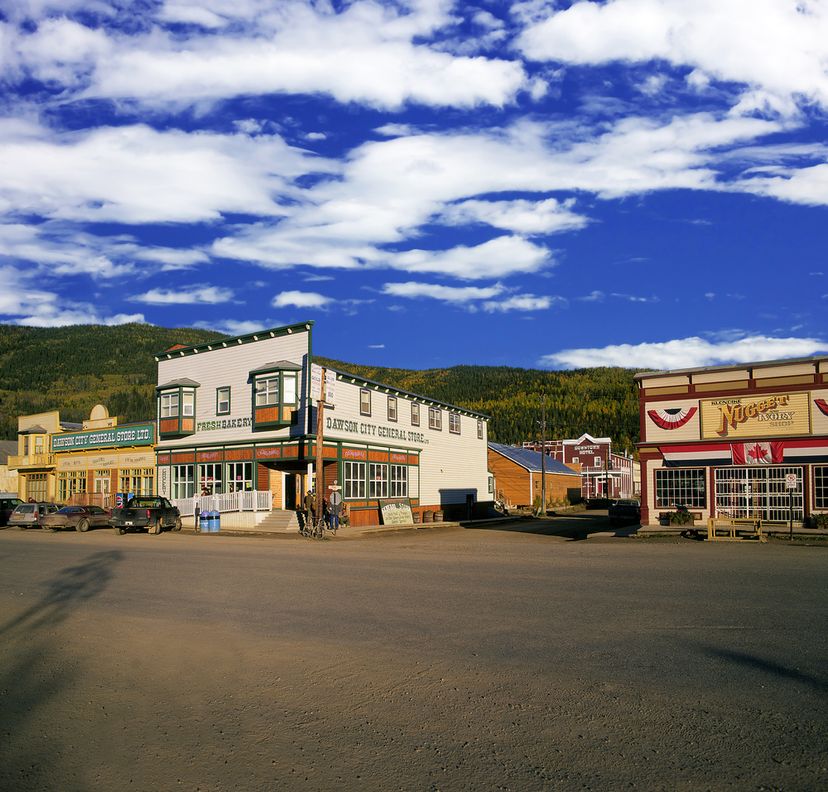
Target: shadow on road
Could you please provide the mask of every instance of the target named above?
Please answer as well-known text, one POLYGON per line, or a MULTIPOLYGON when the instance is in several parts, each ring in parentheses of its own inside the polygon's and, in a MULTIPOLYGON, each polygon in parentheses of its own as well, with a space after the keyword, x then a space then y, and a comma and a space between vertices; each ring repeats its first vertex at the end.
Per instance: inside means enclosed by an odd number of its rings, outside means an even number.
POLYGON ((804 674, 797 669, 788 667, 775 662, 767 660, 752 654, 705 645, 704 650, 711 656, 772 675, 780 678, 790 680, 810 687, 823 694, 828 692, 828 685, 825 681, 808 674, 804 674))
POLYGON ((0 789, 41 789, 54 788, 56 753, 59 747, 47 724, 38 723, 39 712, 47 702, 71 688, 75 676, 56 638, 55 628, 84 604, 103 592, 113 577, 113 567, 123 559, 122 551, 97 552, 80 563, 62 570, 46 584, 46 592, 39 601, 0 626, 0 714, 0 789))
POLYGON ((481 530, 504 531, 554 536, 573 541, 582 541, 588 539, 590 535, 611 533, 615 537, 633 537, 641 525, 634 524, 619 526, 611 524, 605 510, 597 512, 581 512, 570 514, 553 515, 543 518, 526 517, 522 518, 516 517, 513 521, 491 524, 472 523, 463 525, 464 528, 481 530))
POLYGON ((79 604, 96 596, 104 590, 112 577, 111 567, 123 559, 123 551, 108 551, 93 554, 80 564, 63 570, 47 584, 48 590, 45 596, 38 602, 10 621, 0 626, 0 637, 16 629, 21 628, 30 631, 58 624, 79 604))

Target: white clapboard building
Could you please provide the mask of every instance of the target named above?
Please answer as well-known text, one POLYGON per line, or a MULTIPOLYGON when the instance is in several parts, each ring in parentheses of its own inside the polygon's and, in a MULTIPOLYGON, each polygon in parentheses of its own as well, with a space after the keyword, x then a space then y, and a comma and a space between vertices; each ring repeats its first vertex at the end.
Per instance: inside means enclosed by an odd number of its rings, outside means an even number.
POLYGON ((202 497, 255 512, 296 509, 308 489, 317 484, 326 497, 340 491, 352 525, 379 524, 398 501, 411 506, 413 518, 424 519, 441 511, 445 519, 463 518, 484 512, 492 501, 492 484, 487 469, 487 415, 387 386, 340 370, 314 365, 312 321, 194 346, 175 346, 155 356, 158 365, 156 450, 158 493, 183 503, 202 497), (321 450, 316 444, 321 409, 321 450), (326 401, 318 408, 322 385, 326 401))

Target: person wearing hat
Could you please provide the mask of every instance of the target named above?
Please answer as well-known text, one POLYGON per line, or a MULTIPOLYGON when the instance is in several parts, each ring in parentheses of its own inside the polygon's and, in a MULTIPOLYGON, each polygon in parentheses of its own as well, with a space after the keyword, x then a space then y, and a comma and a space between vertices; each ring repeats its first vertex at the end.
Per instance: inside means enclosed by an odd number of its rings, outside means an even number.
POLYGON ((312 490, 308 490, 304 500, 304 504, 307 515, 308 525, 314 525, 316 521, 316 513, 317 509, 316 498, 316 493, 312 490))

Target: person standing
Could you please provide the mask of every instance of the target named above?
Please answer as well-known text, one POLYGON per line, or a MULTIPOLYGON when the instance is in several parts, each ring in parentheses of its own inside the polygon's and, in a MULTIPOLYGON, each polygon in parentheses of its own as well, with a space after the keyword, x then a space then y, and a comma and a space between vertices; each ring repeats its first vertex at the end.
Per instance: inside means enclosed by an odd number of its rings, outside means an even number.
POLYGON ((306 517, 309 526, 315 524, 316 520, 317 507, 316 500, 316 493, 312 490, 308 490, 304 500, 305 509, 307 517, 306 517))

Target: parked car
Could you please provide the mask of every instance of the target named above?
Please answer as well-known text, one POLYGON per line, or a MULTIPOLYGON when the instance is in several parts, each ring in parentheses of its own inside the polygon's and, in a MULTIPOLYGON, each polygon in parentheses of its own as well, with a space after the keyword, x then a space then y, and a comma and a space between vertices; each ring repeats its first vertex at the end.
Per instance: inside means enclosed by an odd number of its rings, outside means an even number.
POLYGON ((17 506, 23 503, 23 501, 16 497, 0 497, 0 526, 6 526, 11 515, 17 506))
POLYGON ((640 523, 641 517, 640 502, 633 499, 619 499, 610 503, 608 509, 608 513, 611 524, 632 523, 640 523))
POLYGON ((52 513, 45 516, 42 521, 43 528, 55 531, 71 528, 81 532, 87 532, 90 528, 109 527, 110 513, 98 506, 92 505, 69 505, 61 508, 52 513))
POLYGON ((127 530, 141 529, 146 530, 151 534, 160 534, 166 528, 176 531, 181 531, 182 525, 179 509, 165 498, 156 496, 137 496, 130 499, 123 508, 116 508, 112 510, 110 524, 118 535, 123 535, 127 530))
POLYGON ((28 528, 42 528, 42 521, 48 514, 52 514, 58 510, 59 506, 55 503, 45 502, 26 503, 20 502, 15 508, 8 520, 8 527, 14 527, 20 530, 28 528))

